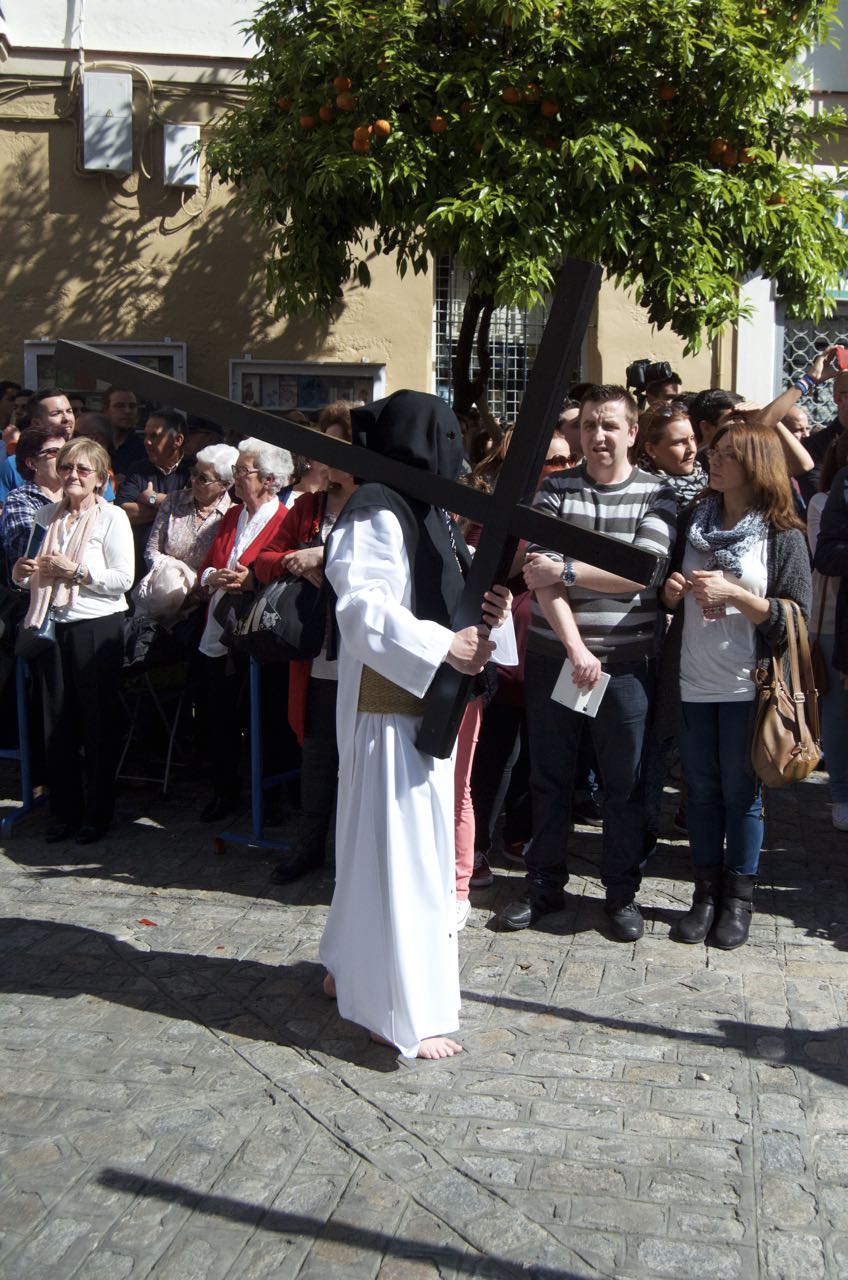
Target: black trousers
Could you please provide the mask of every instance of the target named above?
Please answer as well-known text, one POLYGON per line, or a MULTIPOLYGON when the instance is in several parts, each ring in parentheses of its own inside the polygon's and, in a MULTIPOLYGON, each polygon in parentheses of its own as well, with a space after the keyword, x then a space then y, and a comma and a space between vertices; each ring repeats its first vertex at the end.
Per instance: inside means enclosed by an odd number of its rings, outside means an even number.
POLYGON ((56 644, 31 665, 41 685, 47 778, 51 812, 57 822, 72 825, 107 826, 113 817, 115 789, 115 770, 119 752, 121 714, 118 699, 123 657, 123 612, 96 618, 56 624, 56 644))
POLYGON ((338 756, 336 732, 337 681, 329 679, 310 678, 308 685, 304 741, 302 751, 301 776, 301 812, 299 817, 297 853, 323 856, 327 837, 335 816, 338 776, 338 756))

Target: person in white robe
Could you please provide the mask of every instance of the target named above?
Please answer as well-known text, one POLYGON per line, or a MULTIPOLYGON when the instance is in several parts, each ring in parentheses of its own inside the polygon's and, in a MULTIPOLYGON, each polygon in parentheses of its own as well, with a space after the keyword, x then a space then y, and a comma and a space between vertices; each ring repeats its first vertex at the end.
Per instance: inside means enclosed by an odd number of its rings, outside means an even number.
MULTIPOLYGON (((325 573, 337 596, 336 617, 340 634, 337 721, 339 776, 336 840, 337 882, 319 952, 328 972, 327 991, 336 995, 340 1014, 411 1057, 449 1057, 462 1047, 447 1036, 458 1027, 460 1003, 455 899, 453 758, 437 759, 423 753, 414 745, 421 711, 414 701, 423 697, 440 665, 446 661, 464 673, 477 674, 496 651, 484 628, 469 627, 457 632, 437 621, 420 618, 413 612, 414 576, 402 521, 379 502, 380 487, 373 486, 378 499, 372 507, 363 488, 356 510, 342 512, 330 537, 325 573), (363 675, 375 671, 410 697, 403 711, 361 711, 363 675)), ((491 626, 502 623, 509 610, 509 592, 499 587, 487 593, 482 615, 491 626)), ((402 392, 395 396, 413 396, 441 419, 450 410, 434 397, 402 392)))

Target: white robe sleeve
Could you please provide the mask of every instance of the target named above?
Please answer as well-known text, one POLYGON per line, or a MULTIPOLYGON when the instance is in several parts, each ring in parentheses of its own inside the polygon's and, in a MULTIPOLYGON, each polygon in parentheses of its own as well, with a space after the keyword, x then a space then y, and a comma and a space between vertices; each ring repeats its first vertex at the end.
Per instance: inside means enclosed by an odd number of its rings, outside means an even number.
POLYGON ((455 633, 436 622, 417 619, 411 611, 411 576, 401 526, 394 514, 380 507, 354 512, 340 520, 330 536, 325 574, 337 595, 336 616, 343 643, 355 660, 369 666, 415 696, 422 698, 446 655, 455 633))

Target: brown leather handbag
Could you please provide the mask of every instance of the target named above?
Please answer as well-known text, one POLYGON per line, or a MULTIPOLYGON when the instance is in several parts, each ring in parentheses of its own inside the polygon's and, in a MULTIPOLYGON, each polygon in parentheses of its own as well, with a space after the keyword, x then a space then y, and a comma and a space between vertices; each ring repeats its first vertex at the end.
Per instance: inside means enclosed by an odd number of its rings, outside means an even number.
POLYGON ((773 653, 768 668, 757 668, 753 675, 758 687, 756 712, 750 760, 755 772, 766 787, 779 787, 806 778, 816 767, 821 756, 818 699, 812 668, 807 630, 800 608, 793 600, 780 599, 786 627, 786 644, 773 653))

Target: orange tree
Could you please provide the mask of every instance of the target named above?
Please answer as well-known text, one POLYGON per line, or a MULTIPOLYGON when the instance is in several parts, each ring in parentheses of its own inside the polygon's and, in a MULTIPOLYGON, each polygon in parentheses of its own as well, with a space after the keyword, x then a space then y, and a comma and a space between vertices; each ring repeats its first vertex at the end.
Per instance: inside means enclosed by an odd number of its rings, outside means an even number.
POLYGON ((530 305, 549 290, 556 265, 567 255, 596 260, 619 282, 634 287, 653 324, 671 327, 692 349, 740 314, 739 280, 757 269, 774 280, 790 314, 819 316, 827 305, 826 292, 848 268, 848 238, 840 228, 840 180, 812 170, 824 142, 844 124, 838 112, 811 114, 800 80, 799 59, 827 36, 836 0, 508 0, 266 0, 248 27, 261 47, 247 72, 247 102, 224 119, 207 148, 211 170, 233 185, 268 235, 267 289, 279 313, 305 308, 331 315, 348 280, 369 284, 369 255, 394 254, 400 273, 425 271, 433 254, 454 252, 471 274, 472 287, 459 344, 456 407, 465 409, 484 391, 486 331, 493 304, 530 305), (469 368, 475 329, 482 357, 482 380, 471 382, 469 368))

